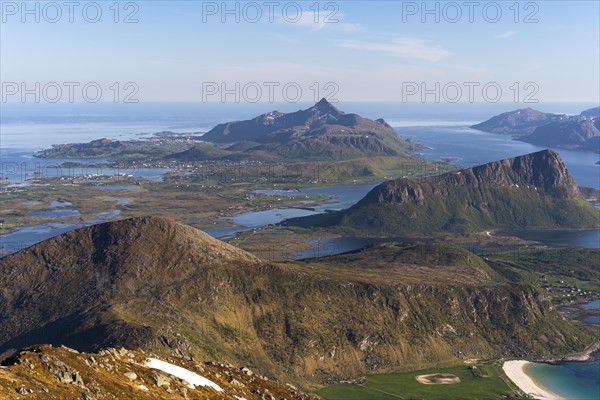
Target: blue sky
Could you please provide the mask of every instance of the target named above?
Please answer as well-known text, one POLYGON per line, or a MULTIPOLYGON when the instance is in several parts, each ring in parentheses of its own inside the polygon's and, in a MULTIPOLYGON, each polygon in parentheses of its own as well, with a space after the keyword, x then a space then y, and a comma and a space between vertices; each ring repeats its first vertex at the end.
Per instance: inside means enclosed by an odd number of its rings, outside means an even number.
MULTIPOLYGON (((600 13, 598 1, 472 2, 473 21, 469 20, 469 7, 463 2, 428 2, 426 7, 440 12, 423 15, 423 2, 379 1, 296 2, 274 1, 271 9, 262 1, 257 1, 243 13, 244 2, 229 2, 227 7, 239 9, 239 23, 231 13, 222 21, 222 2, 178 1, 143 1, 119 3, 118 23, 114 22, 114 1, 98 2, 103 13, 96 24, 86 21, 81 8, 89 2, 82 1, 73 13, 73 22, 69 22, 68 8, 61 7, 62 17, 55 23, 48 22, 56 15, 50 7, 43 13, 44 2, 38 3, 40 21, 36 23, 34 14, 22 15, 21 2, 2 2, 1 47, 0 73, 2 82, 25 83, 30 86, 37 82, 97 82, 106 90, 114 82, 133 82, 140 88, 135 97, 142 101, 221 101, 221 89, 208 97, 206 90, 211 82, 231 88, 256 82, 261 88, 260 102, 269 100, 267 82, 277 82, 273 94, 281 101, 283 85, 292 83, 301 89, 304 100, 330 95, 342 101, 435 101, 435 95, 422 96, 422 89, 448 86, 450 91, 442 95, 440 100, 455 99, 455 85, 461 89, 460 101, 469 101, 467 82, 474 82, 474 101, 483 101, 482 86, 491 83, 502 90, 502 101, 523 101, 527 95, 542 102, 598 101, 600 94, 600 13), (125 16, 133 11, 137 23, 122 23, 125 16), (302 4, 302 13, 299 21, 291 22, 297 17, 295 4, 302 4), (251 22, 257 8, 263 13, 258 22, 251 22), (337 22, 322 23, 334 11, 337 22), (496 18, 497 3, 502 15, 496 18), (408 96, 410 88, 419 90, 408 96), (284 18, 284 7, 290 12, 284 18)), ((247 97, 257 98, 251 89, 247 97)), ((92 6, 87 17, 94 17, 92 6)), ((28 4, 34 10, 36 1, 28 4)))

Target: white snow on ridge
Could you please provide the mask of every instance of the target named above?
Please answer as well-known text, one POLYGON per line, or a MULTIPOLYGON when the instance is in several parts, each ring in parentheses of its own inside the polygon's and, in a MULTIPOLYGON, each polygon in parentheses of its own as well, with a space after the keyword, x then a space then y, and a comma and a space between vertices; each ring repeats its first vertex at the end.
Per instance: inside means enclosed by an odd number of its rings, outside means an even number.
POLYGON ((220 392, 224 391, 219 385, 193 372, 181 367, 153 358, 149 358, 146 363, 146 366, 150 368, 157 369, 174 376, 185 381, 192 390, 197 386, 211 387, 220 392))

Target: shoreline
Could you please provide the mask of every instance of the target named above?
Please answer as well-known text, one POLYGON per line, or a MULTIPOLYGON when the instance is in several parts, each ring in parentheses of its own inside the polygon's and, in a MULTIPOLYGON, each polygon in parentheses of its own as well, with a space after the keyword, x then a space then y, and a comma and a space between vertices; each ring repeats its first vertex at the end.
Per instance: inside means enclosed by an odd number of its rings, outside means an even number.
POLYGON ((551 364, 555 365, 564 362, 590 362, 595 361, 596 357, 600 356, 600 341, 596 341, 581 352, 563 356, 562 357, 558 357, 542 359, 536 362, 551 364))
POLYGON ((523 360, 511 360, 503 362, 502 369, 503 371, 510 380, 524 393, 535 399, 546 400, 565 400, 565 399, 545 388, 538 383, 530 376, 525 371, 525 367, 533 363, 523 360))

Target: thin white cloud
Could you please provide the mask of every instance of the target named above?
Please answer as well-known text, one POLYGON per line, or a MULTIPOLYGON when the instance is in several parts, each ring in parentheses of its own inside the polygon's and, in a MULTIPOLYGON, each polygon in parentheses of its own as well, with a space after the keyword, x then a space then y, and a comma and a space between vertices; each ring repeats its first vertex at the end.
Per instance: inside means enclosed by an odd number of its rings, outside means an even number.
POLYGON ((365 29, 362 25, 353 23, 340 23, 336 26, 332 28, 343 32, 353 32, 364 31, 365 29))
POLYGON ((343 40, 337 42, 337 46, 344 48, 359 50, 374 51, 403 58, 415 59, 429 61, 439 61, 453 54, 438 46, 433 46, 422 40, 413 38, 405 38, 395 38, 386 43, 382 42, 374 42, 354 40, 343 40))
POLYGON ((529 71, 539 71, 544 69, 545 67, 546 66, 542 63, 538 62, 530 62, 524 64, 524 68, 528 70, 529 71))
POLYGON ((321 11, 316 13, 312 12, 306 12, 301 15, 298 21, 287 20, 281 17, 279 19, 279 23, 308 29, 313 32, 319 31, 324 29, 345 32, 353 32, 364 31, 365 27, 360 24, 356 23, 342 22, 340 19, 342 15, 331 16, 330 12, 321 11))
POLYGON ((496 38, 503 39, 511 37, 516 35, 519 34, 519 31, 510 30, 496 36, 496 38))
POLYGON ((467 72, 471 74, 476 74, 480 75, 485 74, 488 70, 487 68, 474 66, 473 65, 457 63, 448 63, 450 64, 445 64, 446 67, 462 71, 467 72))

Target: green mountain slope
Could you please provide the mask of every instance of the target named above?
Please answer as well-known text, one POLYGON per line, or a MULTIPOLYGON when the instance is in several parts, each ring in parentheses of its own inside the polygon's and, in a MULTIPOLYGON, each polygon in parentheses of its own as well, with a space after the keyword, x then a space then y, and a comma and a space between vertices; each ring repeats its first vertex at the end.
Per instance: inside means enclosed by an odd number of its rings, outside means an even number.
POLYGON ((571 228, 592 227, 600 225, 600 213, 581 196, 575 182, 556 152, 546 150, 535 153, 494 162, 468 169, 420 179, 399 179, 385 182, 375 188, 354 206, 337 214, 309 217, 289 222, 298 225, 341 225, 363 232, 394 235, 399 234, 414 235, 447 232, 463 232, 502 228, 551 228, 566 227, 571 228))
POLYGON ((0 354, 13 354, 15 350, 35 343, 64 344, 82 351, 94 351, 111 345, 156 352, 248 365, 272 376, 309 387, 359 376, 369 371, 412 369, 458 362, 462 357, 541 356, 581 350, 592 338, 561 318, 541 292, 530 286, 517 284, 490 286, 491 273, 482 260, 463 251, 440 247, 435 256, 420 257, 418 249, 385 247, 368 250, 363 262, 398 254, 388 273, 384 262, 378 266, 378 276, 395 276, 384 282, 360 271, 360 260, 330 259, 326 262, 271 264, 190 227, 160 218, 141 218, 94 225, 53 238, 0 260, 0 354), (433 269, 423 281, 408 280, 411 266, 433 269), (462 284, 446 278, 458 270, 478 276, 462 284))

